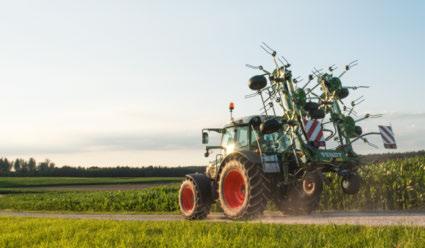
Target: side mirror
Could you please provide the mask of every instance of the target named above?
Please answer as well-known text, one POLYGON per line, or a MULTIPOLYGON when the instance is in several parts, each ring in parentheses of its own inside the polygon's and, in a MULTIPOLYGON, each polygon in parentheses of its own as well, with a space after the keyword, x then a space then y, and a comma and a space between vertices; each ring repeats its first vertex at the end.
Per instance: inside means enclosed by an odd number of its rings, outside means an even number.
POLYGON ((208 144, 209 140, 209 136, 207 132, 203 132, 202 135, 202 144, 208 144))
POLYGON ((210 154, 208 150, 204 153, 204 157, 209 157, 210 154))

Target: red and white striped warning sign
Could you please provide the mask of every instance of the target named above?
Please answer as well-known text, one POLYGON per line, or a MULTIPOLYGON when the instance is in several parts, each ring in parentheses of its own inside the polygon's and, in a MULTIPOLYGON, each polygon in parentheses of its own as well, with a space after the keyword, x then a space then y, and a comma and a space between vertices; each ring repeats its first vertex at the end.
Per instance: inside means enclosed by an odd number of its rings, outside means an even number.
POLYGON ((391 126, 386 126, 378 125, 380 132, 384 145, 385 148, 388 149, 397 149, 397 147, 393 131, 392 130, 391 126))
POLYGON ((321 122, 315 119, 311 120, 304 120, 305 128, 305 133, 306 131, 308 141, 309 141, 313 142, 315 146, 319 147, 320 146, 325 146, 325 141, 324 139, 322 126, 321 122))

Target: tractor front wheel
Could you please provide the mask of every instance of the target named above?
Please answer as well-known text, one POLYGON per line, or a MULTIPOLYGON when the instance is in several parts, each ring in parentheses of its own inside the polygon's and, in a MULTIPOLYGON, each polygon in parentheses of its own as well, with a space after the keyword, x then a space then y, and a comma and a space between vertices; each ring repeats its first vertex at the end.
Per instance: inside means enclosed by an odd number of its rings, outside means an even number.
POLYGON ((232 219, 248 219, 261 215, 266 206, 267 199, 265 193, 264 176, 260 166, 249 161, 242 157, 236 157, 227 161, 220 173, 219 186, 219 198, 221 206, 226 216, 232 219))
POLYGON ((187 219, 191 220, 202 219, 206 218, 210 211, 211 205, 211 200, 207 191, 208 187, 204 187, 207 185, 200 185, 206 180, 195 180, 192 178, 187 178, 182 182, 179 192, 179 204, 182 215, 187 219))

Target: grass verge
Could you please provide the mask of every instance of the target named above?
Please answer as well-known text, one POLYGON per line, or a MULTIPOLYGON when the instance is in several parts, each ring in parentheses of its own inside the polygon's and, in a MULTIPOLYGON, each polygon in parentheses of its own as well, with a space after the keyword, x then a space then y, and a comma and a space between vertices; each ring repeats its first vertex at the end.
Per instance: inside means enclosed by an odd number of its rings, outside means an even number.
POLYGON ((352 226, 348 225, 343 226, 327 225, 322 226, 310 225, 287 225, 248 223, 220 223, 180 221, 172 222, 143 222, 121 221, 48 219, 13 217, 0 217, 0 247, 7 247, 363 247, 417 247, 425 243, 425 228, 401 226, 381 227, 352 226))

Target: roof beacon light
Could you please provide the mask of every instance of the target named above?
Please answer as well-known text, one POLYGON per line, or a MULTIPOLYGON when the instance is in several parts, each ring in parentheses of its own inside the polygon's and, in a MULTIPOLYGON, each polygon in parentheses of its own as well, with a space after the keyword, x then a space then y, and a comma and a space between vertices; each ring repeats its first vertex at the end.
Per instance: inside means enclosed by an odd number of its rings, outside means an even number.
POLYGON ((233 102, 230 102, 229 106, 229 110, 232 112, 233 111, 235 106, 233 102))
POLYGON ((230 116, 232 123, 234 119, 233 118, 233 114, 232 114, 235 107, 234 103, 232 102, 230 102, 229 105, 230 116))

